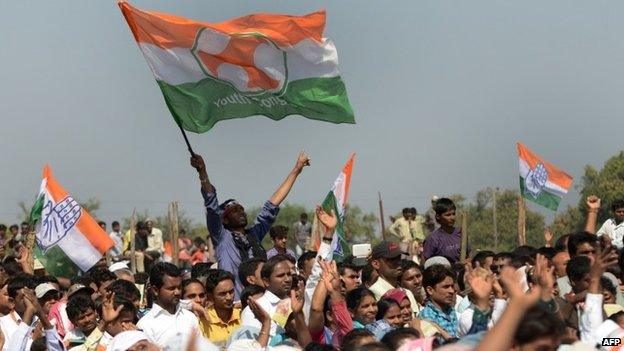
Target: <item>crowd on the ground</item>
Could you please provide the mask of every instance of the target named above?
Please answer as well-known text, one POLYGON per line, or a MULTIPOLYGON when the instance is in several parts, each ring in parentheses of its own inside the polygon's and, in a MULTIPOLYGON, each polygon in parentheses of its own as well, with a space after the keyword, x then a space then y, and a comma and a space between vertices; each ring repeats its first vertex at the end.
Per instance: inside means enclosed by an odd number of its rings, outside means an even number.
POLYGON ((50 276, 40 264, 34 264, 25 240, 28 222, 20 227, 0 227, 0 236, 6 239, 0 273, 0 344, 2 350, 336 350, 348 351, 505 350, 611 350, 624 335, 624 299, 621 288, 624 277, 624 200, 612 203, 613 217, 596 230, 600 198, 588 197, 586 225, 583 232, 561 235, 554 243, 552 233, 547 233, 542 247, 522 245, 507 253, 464 248, 468 258, 462 260, 462 233, 455 225, 455 204, 447 198, 433 198, 431 215, 436 223, 420 218, 414 209, 408 207, 389 229, 398 239, 373 245, 367 257, 348 257, 338 263, 334 259, 336 214, 316 207, 315 218, 322 230, 317 246, 309 239, 313 228, 305 215, 291 228, 273 225, 282 203, 309 159, 301 153, 293 170, 260 210, 254 223, 249 227, 244 207, 233 198, 219 203, 215 187, 210 183, 202 157, 194 154, 190 164, 198 170, 213 253, 203 239, 183 241, 176 265, 152 220, 137 223, 134 246, 116 221, 112 226, 113 250, 90 270, 77 277, 50 276), (260 243, 269 232, 274 246, 267 251, 260 243), (287 238, 293 235, 297 244, 293 250, 287 247, 287 238))

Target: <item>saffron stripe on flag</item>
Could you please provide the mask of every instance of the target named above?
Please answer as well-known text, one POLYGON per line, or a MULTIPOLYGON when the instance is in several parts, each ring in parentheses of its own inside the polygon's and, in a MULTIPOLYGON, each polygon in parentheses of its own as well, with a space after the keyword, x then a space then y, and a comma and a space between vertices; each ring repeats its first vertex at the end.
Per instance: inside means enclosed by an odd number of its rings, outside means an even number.
POLYGON ((324 28, 326 15, 325 11, 319 11, 302 16, 293 16, 278 14, 270 14, 264 13, 245 16, 218 23, 212 23, 200 22, 181 17, 168 14, 141 10, 134 7, 124 1, 120 1, 119 6, 131 29, 137 43, 150 43, 165 49, 176 47, 192 47, 198 30, 202 28, 210 28, 216 31, 227 34, 248 33, 260 33, 267 36, 280 45, 293 45, 302 40, 308 38, 321 42, 324 28))
POLYGON ((536 165, 540 163, 544 165, 548 173, 548 178, 552 183, 556 184, 562 188, 567 189, 572 185, 572 177, 566 173, 560 170, 550 163, 546 161, 537 155, 533 153, 521 143, 517 143, 517 146, 520 159, 523 159, 528 165, 532 170, 536 165))

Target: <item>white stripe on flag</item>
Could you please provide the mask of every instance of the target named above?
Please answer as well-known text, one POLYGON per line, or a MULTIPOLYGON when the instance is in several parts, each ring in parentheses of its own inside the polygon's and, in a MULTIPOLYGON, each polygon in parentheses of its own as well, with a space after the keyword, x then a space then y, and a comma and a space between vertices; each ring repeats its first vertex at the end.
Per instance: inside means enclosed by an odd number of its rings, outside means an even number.
POLYGON ((83 271, 90 269, 93 265, 99 261, 102 255, 75 226, 66 235, 58 244, 59 247, 65 254, 71 260, 83 271))
MULTIPOLYGON (((563 195, 567 194, 568 190, 548 180, 545 185, 545 190, 558 196, 563 198, 563 195)), ((530 169, 528 164, 523 159, 519 159, 519 173, 522 178, 526 178, 527 174, 528 174, 530 169)))
POLYGON ((196 82, 206 77, 195 58, 192 54, 189 48, 174 48, 166 50, 152 44, 141 43, 139 46, 148 64, 156 79, 164 81, 169 84, 174 85, 196 82))
MULTIPOLYGON (((339 75, 337 51, 332 41, 326 38, 321 44, 309 39, 305 39, 293 46, 282 48, 287 54, 288 77, 289 81, 307 78, 334 77, 339 75)), ((152 44, 139 43, 139 47, 156 79, 161 80, 171 85, 196 82, 208 77, 201 69, 190 49, 178 47, 169 49, 164 49, 152 44)))

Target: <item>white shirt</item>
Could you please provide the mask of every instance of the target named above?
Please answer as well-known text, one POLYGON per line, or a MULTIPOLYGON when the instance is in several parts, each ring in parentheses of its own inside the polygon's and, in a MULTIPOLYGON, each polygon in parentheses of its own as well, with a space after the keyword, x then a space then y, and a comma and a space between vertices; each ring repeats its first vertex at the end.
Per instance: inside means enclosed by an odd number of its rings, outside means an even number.
POLYGON ((331 245, 325 242, 321 242, 318 250, 317 255, 312 268, 311 273, 306 282, 305 290, 304 303, 304 308, 303 310, 305 318, 306 323, 310 322, 309 321, 312 298, 320 279, 322 271, 318 259, 319 257, 326 261, 331 261, 333 257, 333 250, 331 249, 331 245))
POLYGON ((613 218, 610 218, 605 221, 596 234, 599 237, 603 235, 609 236, 612 240, 612 244, 618 248, 618 249, 622 249, 624 246, 623 238, 624 240, 624 222, 617 224, 613 218))
POLYGON ((194 314, 178 305, 175 314, 171 314, 154 302, 152 309, 146 315, 141 318, 137 324, 137 328, 143 331, 149 339, 160 347, 164 347, 170 345, 174 342, 178 345, 185 345, 192 333, 198 330, 198 319, 194 314), (178 339, 177 343, 174 338, 178 339))
POLYGON ((160 253, 161 255, 164 251, 163 235, 161 230, 157 228, 152 228, 152 230, 150 234, 148 234, 147 241, 147 247, 146 251, 155 251, 160 253))
POLYGON ((109 236, 113 241, 115 245, 115 250, 116 250, 115 254, 117 255, 121 254, 121 253, 123 249, 123 238, 121 233, 112 231, 109 235, 109 236))
MULTIPOLYGON (((272 317, 275 313, 277 309, 278 303, 282 300, 274 294, 267 290, 262 297, 255 301, 272 317)), ((251 326, 255 327, 259 330, 261 330, 262 326, 261 322, 256 319, 248 305, 241 313, 241 326, 251 326)), ((272 337, 280 333, 284 332, 284 329, 273 320, 271 320, 270 337, 272 337)))
POLYGON ((5 342, 4 346, 2 350, 8 350, 9 343, 8 342, 11 338, 11 337, 18 329, 21 318, 14 310, 11 314, 0 317, 0 327, 2 332, 4 336, 5 342))
MULTIPOLYGON (((475 306, 471 303, 468 307, 461 312, 458 313, 458 337, 462 337, 467 335, 471 328, 473 323, 474 312, 475 306)), ((490 319, 488 322, 488 329, 492 327, 498 320, 502 314, 507 305, 507 301, 502 299, 495 299, 492 314, 490 319)))
POLYGON ((603 294, 595 294, 587 293, 584 307, 581 311, 581 315, 579 319, 579 329, 581 340, 582 341, 591 345, 595 345, 601 341, 596 339, 596 332, 604 320, 603 317, 603 294))

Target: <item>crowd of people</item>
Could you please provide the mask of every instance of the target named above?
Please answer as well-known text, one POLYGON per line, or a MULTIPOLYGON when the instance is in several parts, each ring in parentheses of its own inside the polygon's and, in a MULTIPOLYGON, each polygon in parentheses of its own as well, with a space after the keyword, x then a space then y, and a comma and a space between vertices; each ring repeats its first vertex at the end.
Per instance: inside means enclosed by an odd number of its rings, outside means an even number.
MULTIPOLYGON (((365 261, 350 257, 337 263, 333 258, 334 232, 339 219, 317 206, 315 217, 323 232, 316 250, 310 251, 311 223, 305 215, 291 228, 274 225, 280 206, 310 160, 304 153, 249 226, 244 206, 234 199, 219 202, 215 186, 210 182, 203 159, 198 155, 191 156, 191 164, 198 172, 213 253, 208 254, 207 243, 200 238, 181 248, 189 256, 177 265, 170 262, 162 235, 151 220, 137 223, 134 250, 117 222, 111 224, 115 248, 93 268, 78 277, 50 276, 42 266, 31 264, 30 250, 22 239, 28 231, 28 223, 10 228, 0 272, 0 343, 2 350, 256 350, 380 351, 475 350, 483 351, 524 350, 611 350, 624 335, 624 298, 620 287, 624 285, 624 200, 612 204, 613 216, 596 231, 600 198, 589 196, 585 231, 561 235, 554 243, 550 232, 541 247, 522 245, 509 252, 493 252, 465 246, 468 257, 462 260, 462 232, 455 225, 455 204, 448 198, 436 198, 431 202, 435 226, 418 216, 414 208, 406 208, 389 229, 397 238, 374 245, 365 261), (274 245, 268 251, 261 244, 268 233, 274 245), (294 236, 296 247, 287 247, 287 237, 294 236)), ((6 227, 0 227, 0 233, 4 239, 6 227)))

